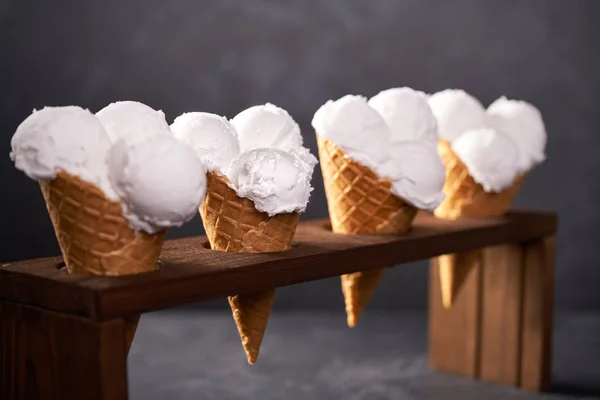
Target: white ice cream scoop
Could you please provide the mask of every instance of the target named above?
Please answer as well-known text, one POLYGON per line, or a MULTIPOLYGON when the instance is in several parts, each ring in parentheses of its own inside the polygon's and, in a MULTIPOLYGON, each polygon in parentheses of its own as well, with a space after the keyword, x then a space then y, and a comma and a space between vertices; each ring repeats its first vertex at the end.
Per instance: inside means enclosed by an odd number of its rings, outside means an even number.
POLYGON ((385 90, 374 96, 369 100, 368 104, 380 114, 387 123, 391 129, 391 141, 406 140, 422 140, 426 142, 430 142, 432 145, 437 143, 438 139, 436 119, 428 103, 428 98, 426 94, 408 87, 394 88, 385 90))
POLYGON ((442 192, 445 176, 445 168, 437 153, 436 148, 426 141, 410 141, 394 142, 389 149, 392 156, 381 172, 392 180, 392 193, 408 202, 417 208, 432 211, 442 202, 445 196, 442 192))
POLYGON ((16 168, 22 171, 34 180, 50 180, 55 178, 60 170, 76 176, 85 181, 96 185, 104 191, 108 198, 115 199, 116 195, 108 179, 108 172, 106 161, 111 144, 107 133, 98 119, 90 111, 74 106, 64 107, 46 107, 39 111, 35 111, 19 125, 11 141, 12 151, 10 155, 15 164, 16 168))
POLYGON ((157 111, 142 103, 134 101, 120 101, 112 103, 96 113, 96 115, 104 126, 110 138, 112 143, 116 143, 119 139, 123 138, 128 142, 133 143, 144 140, 156 134, 169 132, 169 126, 162 111, 157 111))
POLYGON ((386 150, 391 139, 391 132, 388 125, 379 113, 370 106, 364 96, 347 95, 335 101, 330 100, 320 107, 313 117, 312 124, 317 134, 329 140, 335 144, 350 157, 376 170, 387 160, 388 155, 386 150))
POLYGON ((545 148, 547 140, 547 136, 544 123, 540 111, 534 106, 528 102, 515 100, 510 100, 505 97, 501 97, 491 104, 487 110, 487 121, 488 125, 497 130, 508 134, 518 146, 519 152, 518 168, 520 172, 525 172, 537 165, 545 160, 545 148))
POLYGON ((177 138, 191 145, 200 159, 206 166, 209 171, 215 171, 227 175, 233 161, 239 156, 240 152, 236 130, 230 122, 225 118, 214 114, 201 112, 189 112, 177 117, 170 128, 177 138))
POLYGON ((468 130, 481 128, 485 126, 485 110, 481 103, 474 97, 462 90, 456 89, 447 89, 434 94, 429 97, 429 104, 437 120, 439 138, 451 142, 456 139, 468 130))
POLYGON ((243 153, 258 148, 273 148, 288 151, 302 146, 303 142, 299 126, 289 114, 287 111, 272 104, 268 103, 267 104, 250 107, 236 115, 231 121, 238 134, 240 151, 243 153))
POLYGON ((110 179, 124 206, 124 214, 132 228, 152 233, 164 228, 181 225, 189 220, 197 213, 198 207, 204 198, 206 190, 206 169, 192 148, 187 144, 177 139, 172 134, 160 134, 134 145, 130 144, 123 138, 116 142, 110 153, 109 161, 110 179))
POLYGON ((264 212, 271 216, 282 213, 295 212, 303 212, 306 208, 312 189, 310 183, 312 172, 308 173, 298 158, 292 154, 278 149, 255 149, 241 155, 234 165, 230 178, 237 188, 238 196, 247 198, 253 201, 257 210, 264 212))
POLYGON ((518 174, 518 148, 515 142, 506 134, 490 128, 481 128, 468 131, 452 142, 451 146, 453 151, 465 165, 473 179, 483 187, 486 192, 501 192, 513 184, 518 174))
POLYGON ((401 88, 382 92, 368 103, 365 97, 348 95, 336 101, 329 101, 318 110, 313 119, 313 126, 318 134, 328 139, 341 149, 347 156, 372 169, 378 176, 392 180, 392 193, 419 208, 430 210, 436 207, 443 199, 442 188, 444 177, 444 171, 434 145, 436 141, 435 121, 432 115, 427 116, 427 102, 415 90, 401 88), (404 110, 397 112, 392 109, 402 103, 409 103, 420 109, 423 114, 419 116, 404 114, 404 110), (386 121, 375 108, 371 107, 373 103, 388 116, 397 129, 391 129, 386 121), (408 125, 400 126, 405 117, 408 125))

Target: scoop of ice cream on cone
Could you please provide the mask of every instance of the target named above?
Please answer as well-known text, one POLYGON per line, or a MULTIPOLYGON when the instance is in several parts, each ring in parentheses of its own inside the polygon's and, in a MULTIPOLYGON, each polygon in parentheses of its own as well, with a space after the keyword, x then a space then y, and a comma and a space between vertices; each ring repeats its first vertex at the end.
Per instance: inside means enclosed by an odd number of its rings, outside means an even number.
POLYGON ((335 101, 330 100, 318 109, 313 118, 312 125, 318 135, 332 142, 352 159, 372 169, 376 172, 389 158, 385 150, 391 141, 391 129, 379 113, 369 106, 365 97, 354 95, 347 95, 335 101))
POLYGON ((435 145, 438 139, 437 132, 437 124, 436 119, 428 103, 428 96, 423 92, 414 90, 407 87, 389 89, 382 91, 370 99, 368 104, 382 116, 389 126, 391 130, 391 137, 392 141, 397 141, 414 140, 435 145))
POLYGON ((484 127, 485 109, 477 99, 464 91, 459 89, 447 89, 434 94, 429 97, 429 105, 437 120, 438 132, 440 139, 451 142, 468 130, 484 127))
MULTIPOLYGON (((177 119, 171 126, 177 137, 189 142, 201 158, 207 159, 212 168, 208 174, 207 194, 199 210, 212 249, 217 251, 262 253, 284 251, 290 248, 300 215, 306 208, 312 188, 310 182, 317 160, 302 144, 302 138, 298 125, 286 111, 271 104, 252 107, 240 113, 229 122, 221 117, 200 113, 187 113, 177 119)), ((249 364, 254 364, 257 358, 269 317, 276 290, 269 290, 230 296, 229 303, 249 364)))
POLYGON ((445 199, 433 213, 439 218, 446 219, 456 219, 462 216, 480 218, 501 216, 506 213, 519 188, 521 181, 518 177, 517 161, 518 157, 518 151, 515 143, 509 137, 490 128, 482 128, 467 132, 450 144, 446 142, 440 142, 438 149, 446 168, 446 180, 444 185, 445 199))
POLYGON ((444 182, 444 167, 434 146, 427 142, 414 140, 392 143, 389 148, 394 157, 385 164, 382 171, 385 175, 394 177, 391 190, 397 196, 419 209, 431 211, 437 207, 444 198, 444 195, 440 189, 444 182))
POLYGON ((158 134, 145 141, 132 144, 124 138, 119 139, 111 150, 109 159, 110 179, 124 206, 124 213, 133 229, 153 233, 169 227, 180 226, 191 219, 196 213, 199 205, 203 199, 206 191, 206 169, 192 148, 169 134, 158 134))
POLYGON ((296 212, 290 213, 282 213, 271 216, 256 209, 254 202, 250 199, 239 196, 227 177, 211 171, 208 175, 207 195, 200 207, 200 212, 206 233, 213 250, 238 253, 242 252, 247 253, 279 252, 290 248, 300 214, 296 212))
MULTIPOLYGON (((435 211, 437 217, 445 219, 456 219, 462 216, 478 218, 495 217, 503 215, 507 212, 527 172, 543 160, 546 135, 541 115, 537 109, 528 103, 500 98, 485 110, 475 98, 459 90, 445 90, 431 96, 429 102, 438 120, 440 140, 438 150, 446 169, 446 180, 444 186, 445 199, 435 211)), ((440 260, 444 305, 450 307, 460 288, 461 283, 469 272, 460 269, 471 268, 474 263, 465 261, 477 258, 477 254, 465 253, 458 257, 444 256, 440 260)))
POLYGON ((302 146, 303 141, 299 126, 285 110, 272 104, 268 103, 267 104, 254 106, 247 109, 236 115, 231 121, 238 134, 240 150, 244 152, 258 148, 271 148, 289 151, 302 146))
POLYGON ((237 133, 232 124, 224 117, 209 113, 199 112, 189 112, 177 117, 171 125, 171 130, 177 138, 187 143, 194 149, 209 171, 222 171, 226 175, 229 171, 234 160, 239 156, 240 152, 237 133))
POLYGON ((46 107, 33 113, 20 124, 12 138, 11 142, 12 150, 10 156, 16 168, 22 171, 33 180, 53 180, 61 170, 68 171, 84 181, 99 187, 109 199, 118 199, 108 179, 107 155, 111 145, 108 135, 99 120, 89 111, 76 106, 46 107))
POLYGON ((301 161, 306 172, 311 175, 318 161, 303 144, 303 139, 298 125, 289 114, 286 110, 269 103, 268 104, 254 106, 242 111, 230 121, 237 131, 239 142, 240 152, 244 153, 259 148, 265 148, 282 150, 294 155, 301 161))
POLYGON ((238 196, 252 200, 257 210, 272 216, 283 213, 302 212, 306 209, 312 188, 310 184, 311 175, 306 172, 299 158, 288 152, 272 149, 255 149, 242 154, 235 164, 230 176, 232 180, 236 184, 238 196))
MULTIPOLYGON (((189 218, 204 196, 205 182, 204 168, 191 148, 179 150, 184 145, 168 134, 157 135, 149 134, 149 140, 135 146, 121 138, 113 148, 109 136, 98 118, 88 111, 77 107, 47 107, 40 111, 35 111, 19 127, 13 137, 11 157, 17 167, 40 184, 68 272, 80 275, 121 275, 142 273, 155 269, 168 226, 178 225, 183 218, 189 218), (182 174, 182 166, 195 169, 186 179, 172 174, 182 174), (164 138, 170 139, 171 146, 167 145, 164 138), (145 222, 141 226, 136 221, 145 222), (193 194, 189 189, 194 186, 193 194)), ((131 343, 139 317, 133 316, 127 320, 127 340, 131 343)))
POLYGON ((468 131, 452 142, 452 149, 465 165, 473 179, 483 187, 486 192, 500 192, 506 189, 514 182, 517 175, 518 147, 509 136, 501 134, 490 128, 482 128, 468 131))
MULTIPOLYGON (((347 95, 336 101, 328 101, 315 113, 312 124, 317 133, 320 159, 332 228, 334 232, 350 234, 377 234, 404 233, 409 231, 418 208, 433 210, 443 198, 442 189, 444 169, 435 150, 436 122, 423 93, 407 88, 395 88, 380 93, 367 102, 366 97, 347 95)), ((385 269, 375 269, 341 276, 349 327, 354 326, 363 311, 385 269)))
POLYGON ((486 123, 498 131, 503 132, 510 136, 517 145, 519 150, 519 156, 518 165, 520 173, 525 173, 545 160, 545 149, 547 138, 545 127, 540 111, 533 105, 524 101, 514 100, 510 100, 505 97, 500 97, 488 107, 486 115, 486 123))
POLYGON ((96 113, 96 115, 104 127, 112 143, 116 143, 119 139, 124 138, 127 142, 132 143, 145 140, 149 137, 158 134, 169 133, 169 126, 162 111, 157 111, 142 103, 134 101, 118 101, 110 104, 96 113))
POLYGON ((455 219, 461 216, 476 217, 487 217, 498 216, 506 213, 524 177, 531 168, 543 160, 546 135, 541 115, 537 109, 526 102, 511 100, 502 97, 491 104, 487 111, 482 108, 480 103, 472 96, 460 90, 445 90, 430 96, 429 102, 437 118, 440 138, 438 150, 446 168, 445 199, 435 212, 436 216, 447 219, 455 219))

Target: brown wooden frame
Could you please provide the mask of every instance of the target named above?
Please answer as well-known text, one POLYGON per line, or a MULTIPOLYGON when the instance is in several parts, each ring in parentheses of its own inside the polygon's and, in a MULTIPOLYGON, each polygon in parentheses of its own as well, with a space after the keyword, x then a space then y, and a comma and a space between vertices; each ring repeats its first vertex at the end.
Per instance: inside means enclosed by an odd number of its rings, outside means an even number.
POLYGON ((229 254, 209 251, 205 236, 167 241, 160 258, 161 268, 154 272, 122 277, 81 277, 65 274, 61 257, 39 259, 0 265, 0 399, 127 399, 125 320, 142 313, 195 302, 320 279, 372 268, 386 267, 433 257, 430 280, 430 362, 435 370, 537 390, 545 389, 550 381, 550 349, 552 314, 554 236, 557 229, 557 216, 551 213, 514 212, 505 217, 485 220, 465 219, 451 222, 438 220, 426 213, 420 213, 410 234, 400 236, 340 235, 332 233, 327 220, 300 222, 292 250, 280 253, 260 254, 229 254), (470 272, 451 310, 442 307, 435 257, 439 255, 481 249, 481 263, 470 272))

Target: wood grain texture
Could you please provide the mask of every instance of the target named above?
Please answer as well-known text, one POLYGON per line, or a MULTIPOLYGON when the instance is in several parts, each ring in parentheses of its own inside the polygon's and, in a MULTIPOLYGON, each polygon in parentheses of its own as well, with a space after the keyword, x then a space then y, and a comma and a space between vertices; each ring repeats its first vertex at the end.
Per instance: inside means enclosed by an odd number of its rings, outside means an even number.
POLYGON ((524 272, 522 336, 521 373, 521 387, 532 390, 539 391, 546 390, 550 387, 552 367, 551 356, 553 313, 554 279, 555 238, 549 237, 525 245, 524 249, 525 253, 524 272))
POLYGON ((487 381, 517 386, 520 380, 520 354, 522 294, 523 266, 523 255, 522 246, 514 244, 489 247, 483 250, 482 285, 481 341, 480 348, 480 379, 487 381))
POLYGON ((127 398, 127 384, 125 331, 123 320, 114 320, 97 323, 80 318, 56 313, 6 301, 0 301, 0 313, 2 320, 0 327, 0 398, 15 400, 51 400, 55 399, 68 400, 123 400, 127 398))
POLYGON ((407 235, 344 235, 331 233, 327 219, 300 223, 291 250, 279 253, 257 254, 231 254, 211 251, 206 248, 206 237, 198 237, 167 241, 161 255, 162 266, 159 270, 137 275, 118 277, 75 277, 58 270, 60 257, 6 264, 0 266, 0 297, 19 302, 102 320, 171 307, 188 303, 240 294, 346 274, 370 268, 386 267, 445 254, 469 250, 497 244, 525 241, 554 234, 557 224, 556 214, 548 213, 514 212, 504 217, 489 219, 463 219, 455 221, 443 221, 423 212, 417 216, 413 230, 407 235))
POLYGON ((461 290, 454 299, 454 303, 450 309, 445 308, 442 301, 438 262, 436 258, 431 260, 430 272, 429 305, 429 360, 432 369, 437 371, 451 373, 478 379, 479 373, 480 331, 481 305, 481 282, 482 274, 480 262, 481 258, 471 258, 474 264, 470 268, 470 273, 466 276, 461 290))

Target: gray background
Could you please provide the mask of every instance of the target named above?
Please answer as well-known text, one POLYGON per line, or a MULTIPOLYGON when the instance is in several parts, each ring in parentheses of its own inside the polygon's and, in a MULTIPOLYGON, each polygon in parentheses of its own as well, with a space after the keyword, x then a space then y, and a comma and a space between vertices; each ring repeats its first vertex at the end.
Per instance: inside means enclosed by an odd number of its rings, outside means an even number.
MULTIPOLYGON (((600 270, 597 255, 597 236, 600 231, 600 156, 600 115, 595 102, 600 92, 599 1, 480 1, 365 0, 219 1, 143 0, 64 1, 0 0, 0 187, 2 211, 0 261, 6 261, 59 254, 38 186, 13 168, 8 156, 10 138, 20 121, 36 106, 77 104, 96 111, 114 100, 138 100, 165 112, 170 121, 184 111, 201 110, 231 116, 248 106, 269 101, 288 109, 303 129, 306 145, 316 152, 315 138, 309 123, 314 112, 325 101, 351 92, 370 96, 385 88, 407 85, 429 92, 459 86, 477 96, 486 105, 500 95, 529 100, 542 110, 549 134, 548 161, 531 174, 515 202, 520 207, 559 211, 561 222, 558 244, 557 306, 563 309, 600 309, 600 270)), ((415 263, 390 270, 375 296, 371 308, 424 308, 426 304, 426 263, 415 263)), ((340 308, 342 301, 337 278, 280 290, 276 307, 340 308)), ((304 219, 327 216, 320 171, 315 170, 315 191, 304 219)), ((171 238, 202 233, 199 217, 184 227, 170 231, 171 238)), ((206 306, 228 307, 221 301, 206 306)))

